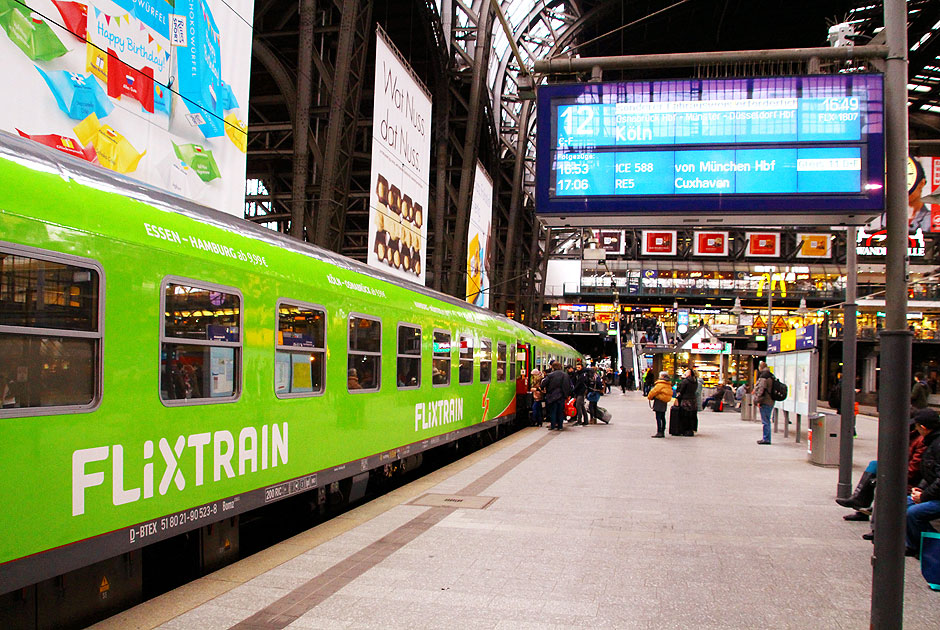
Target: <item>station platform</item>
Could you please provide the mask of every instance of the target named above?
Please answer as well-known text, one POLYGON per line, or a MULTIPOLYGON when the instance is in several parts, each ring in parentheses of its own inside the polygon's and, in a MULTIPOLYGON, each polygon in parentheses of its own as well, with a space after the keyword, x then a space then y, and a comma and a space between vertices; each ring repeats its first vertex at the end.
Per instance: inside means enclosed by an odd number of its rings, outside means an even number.
MULTIPOLYGON (((761 423, 741 421, 738 413, 701 412, 697 436, 653 439, 654 417, 640 393, 615 390, 599 403, 613 413, 613 422, 557 431, 529 427, 430 475, 271 548, 93 626, 97 630, 159 627, 164 630, 236 628, 240 630, 366 628, 609 628, 674 629, 790 628, 867 629, 871 596, 871 543, 860 539, 870 524, 843 521, 846 510, 834 504, 838 470, 808 464, 805 444, 775 433, 772 446, 757 445, 761 423)), ((929 590, 914 559, 907 558, 904 628, 931 629, 940 626, 940 594, 929 590)), ((875 453, 877 420, 862 415, 858 420, 853 483, 875 453)))

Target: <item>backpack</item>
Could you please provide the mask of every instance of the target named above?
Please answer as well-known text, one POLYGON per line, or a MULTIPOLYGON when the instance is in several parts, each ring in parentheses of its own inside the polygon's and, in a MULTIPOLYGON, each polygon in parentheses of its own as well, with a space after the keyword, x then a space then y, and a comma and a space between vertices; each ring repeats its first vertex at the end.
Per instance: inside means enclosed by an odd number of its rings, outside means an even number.
POLYGON ((777 401, 782 401, 786 399, 788 395, 788 386, 779 380, 775 376, 771 376, 771 386, 769 390, 769 394, 772 400, 777 401))

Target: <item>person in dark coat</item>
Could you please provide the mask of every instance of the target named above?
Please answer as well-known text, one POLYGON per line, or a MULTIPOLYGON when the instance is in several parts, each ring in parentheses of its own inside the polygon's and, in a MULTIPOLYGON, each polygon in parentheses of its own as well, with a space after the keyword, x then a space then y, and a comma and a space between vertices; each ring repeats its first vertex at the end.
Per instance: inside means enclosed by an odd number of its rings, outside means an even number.
POLYGON ((940 416, 934 409, 923 409, 916 413, 914 419, 915 427, 923 437, 926 446, 922 456, 920 471, 922 482, 912 489, 907 501, 907 523, 905 555, 918 557, 921 543, 921 533, 935 531, 929 522, 940 517, 940 416))
POLYGON ((622 391, 622 394, 625 395, 627 388, 628 380, 628 376, 627 371, 625 366, 621 366, 618 377, 618 383, 622 391))
POLYGON ((545 398, 550 424, 549 430, 563 430, 564 414, 564 405, 571 388, 570 380, 567 374, 563 369, 560 362, 555 362, 551 365, 553 371, 542 379, 542 388, 545 393, 545 398))
POLYGON ((679 414, 682 422, 682 436, 693 436, 698 425, 697 414, 697 402, 698 380, 697 375, 691 367, 686 370, 684 378, 680 381, 676 395, 679 405, 680 410, 679 414))
POLYGON ((917 372, 914 376, 915 382, 912 388, 910 399, 911 399, 911 405, 915 410, 924 409, 928 407, 929 388, 925 380, 923 372, 917 372))
POLYGON ((585 398, 589 384, 587 378, 586 371, 580 364, 575 374, 572 394, 575 398, 575 407, 577 412, 574 425, 586 425, 588 422, 588 416, 585 407, 585 398))

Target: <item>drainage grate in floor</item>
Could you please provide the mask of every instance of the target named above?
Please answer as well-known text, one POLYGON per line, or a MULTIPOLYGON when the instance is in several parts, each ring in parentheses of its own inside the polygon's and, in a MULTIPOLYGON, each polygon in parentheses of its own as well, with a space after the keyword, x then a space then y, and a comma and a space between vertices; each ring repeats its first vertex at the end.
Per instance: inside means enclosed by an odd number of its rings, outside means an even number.
POLYGON ((410 502, 411 505, 415 505, 433 507, 447 507, 471 509, 485 509, 498 497, 476 496, 448 495, 442 494, 428 493, 417 498, 410 502))

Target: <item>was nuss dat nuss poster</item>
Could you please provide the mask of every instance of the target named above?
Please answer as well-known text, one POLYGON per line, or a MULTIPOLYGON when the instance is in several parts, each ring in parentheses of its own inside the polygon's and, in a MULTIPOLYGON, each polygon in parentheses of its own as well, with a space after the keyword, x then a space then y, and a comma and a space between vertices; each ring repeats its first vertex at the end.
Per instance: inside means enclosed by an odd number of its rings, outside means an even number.
POLYGON ((0 102, 0 128, 74 157, 238 217, 244 214, 247 121, 253 11, 253 0, 0 0, 0 78, 7 97, 0 102))

